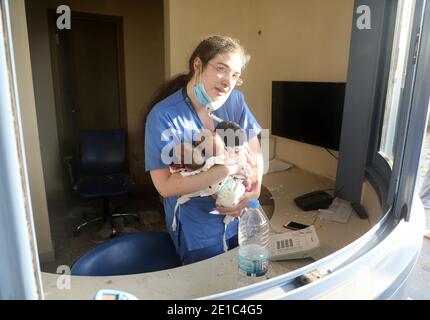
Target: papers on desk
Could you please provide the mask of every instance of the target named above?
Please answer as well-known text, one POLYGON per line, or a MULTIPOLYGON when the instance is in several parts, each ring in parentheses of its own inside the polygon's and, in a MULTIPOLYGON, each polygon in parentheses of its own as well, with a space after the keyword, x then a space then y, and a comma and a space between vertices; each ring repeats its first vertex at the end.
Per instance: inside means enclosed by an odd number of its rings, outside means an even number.
POLYGON ((353 209, 351 205, 347 202, 339 198, 335 198, 332 203, 328 209, 318 209, 318 217, 323 220, 332 221, 346 224, 349 220, 353 209))
POLYGON ((286 162, 277 159, 273 159, 269 161, 269 168, 266 174, 282 171, 286 170, 292 167, 292 165, 286 162))

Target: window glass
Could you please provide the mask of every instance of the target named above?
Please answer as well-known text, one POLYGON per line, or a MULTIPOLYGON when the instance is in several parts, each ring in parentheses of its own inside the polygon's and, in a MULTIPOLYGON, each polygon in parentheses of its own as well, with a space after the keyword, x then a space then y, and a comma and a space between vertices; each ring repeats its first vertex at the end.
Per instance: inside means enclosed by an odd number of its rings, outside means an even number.
POLYGON ((415 39, 411 39, 411 32, 413 21, 413 16, 415 5, 415 0, 399 0, 398 5, 395 29, 392 51, 390 70, 385 104, 384 119, 380 144, 379 151, 389 163, 392 166, 394 158, 394 144, 396 135, 398 116, 405 80, 409 49, 411 40, 414 41, 415 39))

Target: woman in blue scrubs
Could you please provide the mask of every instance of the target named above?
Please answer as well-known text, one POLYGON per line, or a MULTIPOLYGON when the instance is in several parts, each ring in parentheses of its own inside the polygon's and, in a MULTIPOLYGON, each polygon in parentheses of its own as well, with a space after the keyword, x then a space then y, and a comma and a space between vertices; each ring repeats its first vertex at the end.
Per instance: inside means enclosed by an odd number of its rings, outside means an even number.
POLYGON ((223 239, 225 230, 229 250, 237 246, 238 219, 234 219, 224 231, 223 215, 239 216, 241 211, 247 204, 249 199, 259 199, 263 168, 263 162, 258 136, 261 128, 247 106, 243 94, 234 88, 242 83, 240 76, 249 59, 242 46, 232 38, 220 36, 212 36, 202 41, 194 51, 189 60, 189 72, 168 82, 157 96, 146 119, 145 134, 145 170, 149 171, 155 187, 164 199, 165 218, 168 231, 184 264, 200 261, 224 252, 223 239), (216 165, 207 171, 191 176, 183 176, 178 173, 171 173, 169 169, 172 159, 173 148, 177 143, 190 142, 204 129, 213 132, 218 122, 213 118, 237 122, 246 131, 250 150, 256 157, 256 163, 253 169, 253 190, 245 193, 236 207, 232 208, 216 207, 214 197, 195 197, 178 208, 174 221, 174 207, 179 196, 195 192, 222 181, 228 176, 234 174, 245 174, 242 170, 244 163, 243 159, 232 165, 216 165), (220 214, 213 214, 215 207, 220 214), (208 110, 209 105, 213 108, 208 110))

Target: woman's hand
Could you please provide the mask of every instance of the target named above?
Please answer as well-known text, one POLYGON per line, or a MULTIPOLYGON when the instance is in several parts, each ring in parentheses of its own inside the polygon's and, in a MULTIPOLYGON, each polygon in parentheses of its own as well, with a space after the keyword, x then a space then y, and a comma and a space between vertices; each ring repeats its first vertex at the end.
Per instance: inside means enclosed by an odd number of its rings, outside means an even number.
POLYGON ((229 155, 229 160, 227 160, 227 162, 226 166, 228 169, 228 175, 240 175, 244 177, 244 179, 251 178, 249 175, 250 175, 250 166, 248 157, 243 154, 236 154, 234 153, 229 155))
POLYGON ((256 155, 251 149, 248 143, 246 141, 246 144, 245 142, 241 151, 243 157, 244 156, 246 160, 251 166, 255 166, 257 163, 257 159, 256 155))
POLYGON ((229 208, 220 206, 216 206, 216 210, 223 214, 229 215, 235 217, 241 216, 240 215, 243 209, 247 207, 248 205, 249 200, 254 199, 258 199, 260 195, 260 190, 255 189, 249 192, 245 192, 243 196, 240 199, 238 204, 234 207, 229 208))

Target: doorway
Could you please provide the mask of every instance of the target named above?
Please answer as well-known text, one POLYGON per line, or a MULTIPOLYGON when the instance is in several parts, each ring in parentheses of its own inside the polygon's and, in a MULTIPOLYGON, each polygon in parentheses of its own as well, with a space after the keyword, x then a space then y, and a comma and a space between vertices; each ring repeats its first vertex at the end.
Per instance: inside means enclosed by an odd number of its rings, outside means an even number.
POLYGON ((124 64, 123 23, 122 17, 76 12, 72 12, 70 30, 60 30, 56 28, 57 15, 54 11, 48 10, 48 19, 55 101, 58 130, 59 148, 62 166, 63 184, 66 198, 72 195, 72 187, 74 183, 74 176, 78 169, 78 140, 80 129, 127 129, 127 121, 124 64))

